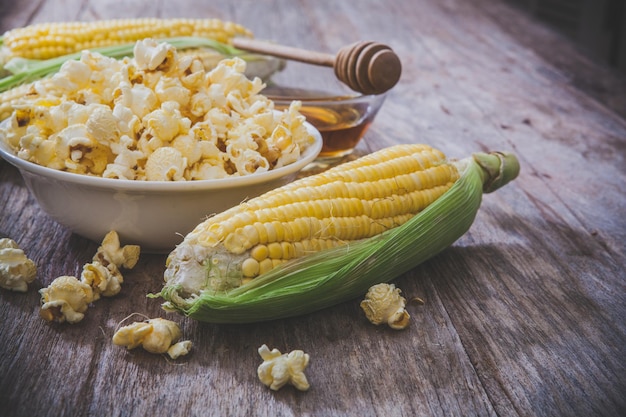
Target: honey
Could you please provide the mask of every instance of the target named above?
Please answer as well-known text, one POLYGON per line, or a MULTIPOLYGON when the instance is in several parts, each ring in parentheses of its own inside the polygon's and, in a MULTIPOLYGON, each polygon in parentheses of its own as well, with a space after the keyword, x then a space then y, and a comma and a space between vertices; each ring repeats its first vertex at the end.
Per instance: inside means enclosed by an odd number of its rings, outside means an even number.
POLYGON ((323 146, 319 156, 322 158, 333 158, 343 156, 351 152, 358 143, 372 122, 372 118, 366 118, 366 108, 359 108, 353 105, 339 106, 335 108, 325 108, 307 105, 303 103, 300 112, 306 117, 307 121, 319 130, 323 139, 323 146))

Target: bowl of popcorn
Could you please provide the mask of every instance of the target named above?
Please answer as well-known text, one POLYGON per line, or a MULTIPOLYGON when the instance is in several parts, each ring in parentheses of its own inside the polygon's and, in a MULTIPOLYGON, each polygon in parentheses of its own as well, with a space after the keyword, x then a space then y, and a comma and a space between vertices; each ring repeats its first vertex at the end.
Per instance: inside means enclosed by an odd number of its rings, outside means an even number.
POLYGON ((300 103, 296 101, 286 108, 278 109, 263 92, 265 85, 260 79, 245 77, 246 61, 228 57, 209 70, 191 54, 180 55, 170 44, 147 39, 136 44, 133 57, 119 60, 84 51, 80 59, 65 62, 57 73, 30 85, 21 98, 12 102, 12 111, 0 124, 0 156, 19 170, 27 186, 41 207, 50 217, 79 235, 98 242, 111 230, 116 230, 122 242, 141 245, 143 252, 168 253, 190 231, 205 218, 295 179, 303 168, 315 160, 322 147, 322 136, 299 111, 300 103))

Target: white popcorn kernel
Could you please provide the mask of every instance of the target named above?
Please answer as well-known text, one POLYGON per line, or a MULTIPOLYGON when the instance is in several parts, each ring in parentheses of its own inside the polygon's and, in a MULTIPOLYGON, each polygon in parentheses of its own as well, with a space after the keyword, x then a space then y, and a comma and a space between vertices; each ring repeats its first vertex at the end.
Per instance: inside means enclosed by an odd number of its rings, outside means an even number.
POLYGON ((69 92, 78 90, 78 86, 76 83, 72 82, 70 78, 63 76, 64 77, 55 76, 50 79, 49 89, 57 91, 59 94, 63 94, 65 92, 69 92))
POLYGON ((184 158, 186 158, 188 166, 192 166, 202 158, 203 154, 200 144, 193 136, 189 135, 181 135, 172 140, 172 147, 178 150, 184 158))
POLYGON ((37 271, 36 266, 32 260, 28 258, 22 249, 20 249, 16 242, 9 238, 0 238, 0 287, 10 290, 20 292, 26 292, 30 283, 35 279, 37 271))
POLYGON ((131 86, 125 85, 119 87, 121 92, 115 100, 115 104, 120 104, 130 109, 132 113, 140 118, 142 118, 156 107, 158 100, 153 90, 141 84, 136 84, 131 86))
POLYGON ((191 124, 190 120, 182 116, 178 108, 178 103, 170 101, 162 104, 161 108, 155 110, 145 116, 142 122, 146 128, 146 132, 151 135, 158 138, 164 142, 169 142, 182 131, 188 130, 191 124))
POLYGON ((103 145, 116 140, 119 136, 119 132, 116 119, 110 107, 103 105, 92 105, 90 108, 90 114, 85 124, 88 135, 89 134, 98 142, 103 145))
POLYGON ((300 148, 293 140, 291 132, 283 125, 278 125, 273 131, 267 141, 268 147, 273 148, 278 150, 279 156, 276 162, 276 167, 281 167, 289 164, 297 160, 300 156, 300 148))
POLYGON ((185 169, 187 164, 185 159, 177 149, 170 147, 163 147, 155 150, 148 158, 146 165, 146 176, 147 180, 156 181, 178 181, 183 179, 185 169))
POLYGON ((40 316, 48 321, 76 323, 82 320, 89 304, 93 301, 93 293, 91 287, 72 276, 62 276, 57 278, 47 287, 40 290, 42 304, 40 310, 40 316))
POLYGON ((191 170, 189 175, 190 179, 195 180, 214 179, 225 178, 229 176, 229 175, 224 168, 222 163, 219 163, 214 161, 206 160, 193 166, 191 170))
POLYGON ((188 340, 178 342, 172 345, 167 351, 167 353, 170 358, 175 360, 181 356, 187 355, 190 351, 192 346, 192 342, 188 340))
POLYGON ((105 235, 95 255, 94 254, 93 260, 101 263, 106 266, 112 264, 119 268, 131 269, 134 268, 139 259, 141 248, 137 245, 127 245, 121 246, 118 233, 114 230, 111 230, 105 235))
POLYGON ((134 139, 129 138, 135 137, 142 127, 140 117, 134 114, 132 110, 120 102, 117 102, 113 108, 112 114, 117 122, 117 129, 121 136, 126 136, 131 140, 131 144, 134 144, 134 139))
POLYGON ((191 64, 189 74, 184 74, 181 78, 182 85, 190 90, 197 91, 202 89, 202 85, 205 79, 206 73, 202 64, 199 60, 194 60, 191 64))
POLYGON ((158 137, 150 135, 145 131, 136 143, 137 150, 143 154, 146 159, 156 150, 166 145, 166 143, 158 137))
POLYGON ((141 69, 153 71, 163 64, 166 59, 173 59, 175 48, 167 43, 160 43, 153 39, 148 38, 136 43, 134 50, 134 55, 138 68, 141 69))
MULTIPOLYGON (((66 168, 71 171, 82 173, 88 172, 86 164, 81 164, 83 157, 96 146, 95 141, 89 137, 86 126, 81 124, 79 125, 75 124, 69 126, 50 138, 55 144, 56 158, 64 163, 66 168)), ((104 163, 106 166, 106 156, 104 163)))
POLYGON ((113 163, 109 163, 106 168, 102 173, 102 177, 107 178, 112 178, 132 180, 136 179, 137 170, 136 169, 139 159, 143 159, 145 158, 143 153, 139 151, 132 151, 124 148, 122 143, 118 146, 112 146, 113 152, 117 154, 113 163))
POLYGON ((68 112, 65 108, 70 106, 62 101, 55 105, 43 107, 41 112, 39 114, 40 117, 39 122, 43 126, 45 126, 46 130, 50 132, 57 132, 68 126, 67 116, 68 112))
POLYGON ((106 169, 103 171, 102 176, 104 178, 116 179, 131 180, 136 180, 136 174, 134 170, 126 166, 115 163, 112 163, 107 165, 106 169))
POLYGON ((249 149, 244 149, 240 154, 239 158, 231 158, 231 161, 234 161, 238 173, 242 175, 249 175, 262 172, 266 172, 270 169, 270 165, 266 158, 265 158, 256 151, 249 149))
POLYGON ((123 282, 123 277, 119 270, 113 263, 106 266, 97 261, 95 261, 84 265, 80 280, 91 287, 93 292, 93 301, 99 300, 100 296, 111 297, 118 294, 121 290, 121 285, 123 282))
POLYGON ((155 318, 142 322, 138 322, 122 327, 115 332, 112 340, 115 345, 126 347, 129 350, 134 349, 140 346, 148 352, 157 354, 168 353, 171 358, 175 359, 188 353, 191 348, 191 341, 178 342, 182 335, 180 328, 177 324, 169 320, 159 318, 155 318))
POLYGON ((405 310, 406 302, 405 298, 400 295, 401 290, 393 284, 381 283, 373 286, 369 289, 364 299, 360 305, 366 316, 371 323, 378 325, 385 323, 395 330, 400 330, 406 328, 409 323, 410 317, 409 313, 405 310))
POLYGON ((18 157, 53 169, 61 169, 65 168, 64 161, 57 158, 54 141, 47 140, 40 136, 33 134, 25 134, 20 140, 20 150, 18 153, 18 157))
POLYGON ((167 77, 161 77, 154 88, 158 99, 162 102, 172 101, 177 103, 181 106, 187 106, 190 100, 191 94, 189 90, 182 85, 179 78, 167 77))
POLYGON ((91 71, 90 67, 86 63, 79 60, 71 60, 67 61, 67 65, 63 65, 56 78, 64 78, 69 80, 79 88, 81 88, 88 84, 89 80, 91 76, 91 71))
POLYGON ((290 384, 299 390, 304 391, 308 390, 310 387, 304 371, 308 365, 310 359, 309 355, 300 350, 293 351, 288 354, 282 354, 279 350, 275 349, 271 350, 264 344, 258 350, 259 355, 261 356, 264 362, 258 367, 257 374, 261 382, 272 390, 277 391, 285 385, 290 384))
POLYGON ((65 118, 67 126, 74 125, 84 125, 87 121, 90 115, 91 109, 87 106, 78 103, 72 102, 61 103, 61 111, 65 112, 65 118))
POLYGON ((201 91, 192 95, 190 99, 190 110, 193 115, 197 117, 201 117, 210 111, 214 104, 212 101, 210 95, 203 91, 201 91))

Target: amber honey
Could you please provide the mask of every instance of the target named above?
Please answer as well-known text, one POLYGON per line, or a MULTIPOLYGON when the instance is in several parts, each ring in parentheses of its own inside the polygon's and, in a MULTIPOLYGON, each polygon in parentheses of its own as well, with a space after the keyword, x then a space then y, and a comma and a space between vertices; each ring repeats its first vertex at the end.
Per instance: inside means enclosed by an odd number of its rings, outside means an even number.
POLYGON ((321 158, 338 157, 343 156, 351 152, 361 139, 372 122, 373 117, 367 117, 366 111, 367 107, 363 104, 360 108, 354 105, 338 106, 334 108, 325 108, 307 105, 304 103, 299 112, 306 116, 307 121, 317 128, 321 133, 323 140, 323 146, 320 155, 321 158))

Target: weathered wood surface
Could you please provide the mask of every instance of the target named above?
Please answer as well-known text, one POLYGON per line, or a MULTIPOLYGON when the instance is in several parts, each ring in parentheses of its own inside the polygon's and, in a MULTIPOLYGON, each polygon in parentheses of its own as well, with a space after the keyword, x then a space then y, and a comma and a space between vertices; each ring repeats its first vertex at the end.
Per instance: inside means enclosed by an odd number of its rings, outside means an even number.
POLYGON ((1 10, 0 30, 48 20, 87 20, 133 16, 186 17, 211 16, 243 23, 259 37, 305 48, 331 52, 357 39, 373 39, 390 44, 401 56, 405 67, 400 84, 393 90, 359 150, 366 153, 394 143, 420 141, 436 146, 459 158, 477 150, 513 150, 523 164, 520 178, 500 191, 487 195, 472 229, 448 250, 395 281, 407 297, 421 297, 425 305, 409 304, 413 324, 404 332, 371 326, 362 315, 357 300, 302 317, 251 325, 227 326, 204 324, 163 312, 158 301, 144 296, 160 289, 165 257, 145 254, 135 269, 126 274, 121 295, 98 301, 78 325, 50 325, 38 317, 39 290, 59 275, 78 274, 98 245, 75 235, 47 218, 30 195, 16 169, 0 161, 0 234, 14 238, 39 266, 39 276, 26 294, 0 291, 0 416, 143 416, 150 415, 395 416, 617 416, 626 414, 626 249, 626 198, 624 80, 584 58, 564 39, 498 0, 422 0, 349 2, 325 0, 215 2, 205 1, 22 0, 14 2, 3 1, 1 10), (138 350, 128 352, 110 343, 116 324, 132 313, 170 318, 180 323, 185 336, 194 342, 193 354, 175 362, 138 350), (257 381, 258 347, 263 344, 283 350, 304 349, 312 358, 307 374, 313 387, 304 394, 288 387, 274 393, 257 381))

